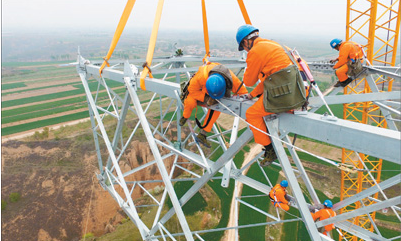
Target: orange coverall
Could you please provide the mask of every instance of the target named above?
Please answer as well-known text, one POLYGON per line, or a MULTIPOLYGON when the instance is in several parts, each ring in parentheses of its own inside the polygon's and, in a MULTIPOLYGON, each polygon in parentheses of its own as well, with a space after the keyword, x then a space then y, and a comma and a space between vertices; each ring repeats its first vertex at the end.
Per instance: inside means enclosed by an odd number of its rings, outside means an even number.
MULTIPOLYGON (((243 77, 243 81, 246 86, 252 86, 260 79, 261 81, 250 94, 255 97, 261 94, 262 95, 246 112, 246 120, 252 125, 265 132, 267 132, 266 126, 262 117, 273 113, 265 112, 263 104, 263 94, 264 87, 263 82, 268 76, 292 64, 292 62, 283 48, 275 41, 263 39, 259 37, 254 40, 254 45, 248 53, 246 63, 247 61, 247 68, 243 77)), ((270 137, 257 130, 250 126, 254 136, 255 142, 265 146, 269 145, 271 141, 270 137)))
POLYGON ((363 53, 361 47, 359 47, 360 45, 354 42, 350 41, 346 41, 341 44, 339 48, 339 57, 337 58, 338 62, 332 67, 337 70, 335 72, 340 82, 343 82, 348 79, 347 70, 348 72, 348 67, 347 63, 352 59, 361 59, 361 62, 363 62, 363 53))
MULTIPOLYGON (((336 215, 336 213, 330 208, 325 208, 320 210, 315 213, 311 213, 312 216, 315 221, 318 219, 320 219, 320 221, 324 220, 331 217, 335 217, 336 215)), ((327 232, 329 232, 333 229, 335 228, 334 224, 330 224, 325 226, 324 225, 324 230, 326 230, 322 233, 327 236, 327 232)))
MULTIPOLYGON (((183 117, 188 119, 190 117, 193 110, 197 106, 197 102, 204 102, 205 94, 207 94, 206 83, 209 76, 209 72, 217 65, 221 65, 218 63, 211 63, 204 66, 199 67, 198 71, 190 81, 188 88, 189 93, 187 97, 184 102, 183 117)), ((214 124, 218 118, 221 112, 215 111, 208 125, 203 129, 207 132, 210 132, 214 124)), ((241 82, 235 74, 230 70, 231 75, 233 82, 232 92, 235 93, 238 89, 241 84, 241 82)), ((245 86, 243 84, 237 94, 240 95, 247 94, 248 92, 245 86)), ((209 110, 205 119, 203 125, 205 125, 208 119, 210 114, 210 110, 209 110)))
POLYGON ((284 186, 283 188, 280 184, 276 184, 272 189, 269 194, 269 196, 273 205, 276 207, 279 207, 286 211, 288 211, 290 207, 288 206, 288 202, 285 198, 285 196, 286 192, 284 186))

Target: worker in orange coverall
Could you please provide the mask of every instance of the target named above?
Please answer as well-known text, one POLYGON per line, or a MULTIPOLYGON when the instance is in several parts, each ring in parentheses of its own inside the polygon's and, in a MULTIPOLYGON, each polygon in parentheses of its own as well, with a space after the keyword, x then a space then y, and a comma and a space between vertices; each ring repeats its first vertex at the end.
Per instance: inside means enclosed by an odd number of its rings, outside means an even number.
MULTIPOLYGON (((226 67, 218 63, 213 63, 209 62, 205 65, 200 67, 196 74, 191 79, 188 88, 189 93, 184 102, 183 116, 180 120, 179 125, 183 126, 191 115, 194 108, 196 108, 198 104, 210 106, 218 103, 214 100, 224 97, 231 97, 231 91, 238 95, 246 95, 248 92, 246 88, 234 73, 226 67)), ((209 110, 203 124, 203 128, 197 136, 200 142, 207 147, 210 147, 210 143, 207 140, 207 133, 210 132, 213 126, 221 113, 217 111, 209 110)))
POLYGON ((274 113, 265 112, 263 100, 264 98, 264 81, 274 73, 293 64, 286 52, 280 44, 274 41, 260 38, 258 29, 251 25, 243 25, 237 30, 236 39, 239 46, 238 50, 240 51, 244 50, 248 52, 246 61, 247 67, 243 77, 243 81, 246 86, 253 86, 258 80, 262 81, 256 86, 252 92, 248 94, 248 99, 253 99, 254 97, 261 96, 246 112, 246 117, 254 136, 255 142, 264 146, 264 158, 260 163, 261 166, 266 166, 271 164, 277 157, 269 136, 252 127, 253 126, 267 133, 267 129, 263 117, 274 113))
POLYGON ((348 69, 348 62, 354 62, 358 60, 363 62, 363 54, 362 47, 357 43, 350 41, 343 42, 342 40, 338 39, 334 39, 330 42, 330 46, 338 51, 339 51, 339 57, 329 61, 332 63, 338 62, 333 66, 333 68, 339 80, 333 87, 345 87, 354 80, 347 75, 348 69))
POLYGON ((280 184, 275 185, 271 190, 269 194, 269 196, 274 207, 279 207, 286 211, 288 211, 290 207, 288 205, 291 200, 291 198, 287 195, 286 191, 286 187, 288 187, 288 182, 285 180, 284 180, 280 182, 280 184))
MULTIPOLYGON (((324 208, 314 213, 311 213, 312 216, 315 221, 319 219, 321 221, 336 216, 336 214, 332 209, 333 205, 331 201, 329 200, 325 200, 323 204, 324 206, 324 208)), ((329 232, 333 229, 335 228, 334 224, 330 224, 321 228, 320 232, 327 236, 327 232, 329 232)))

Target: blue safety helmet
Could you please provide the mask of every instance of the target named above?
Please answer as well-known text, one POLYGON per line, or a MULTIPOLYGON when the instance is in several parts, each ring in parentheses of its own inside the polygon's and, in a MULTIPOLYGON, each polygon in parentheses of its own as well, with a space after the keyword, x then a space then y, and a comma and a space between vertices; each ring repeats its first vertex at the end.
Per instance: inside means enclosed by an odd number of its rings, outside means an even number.
POLYGON ((325 200, 323 204, 324 204, 324 206, 331 208, 333 207, 332 201, 328 200, 325 200))
POLYGON ((221 74, 216 73, 212 73, 208 78, 206 82, 206 88, 208 93, 211 98, 215 99, 219 99, 223 97, 226 91, 226 82, 224 78, 221 74))
POLYGON ((340 39, 334 38, 336 39, 333 39, 330 43, 330 45, 333 49, 340 45, 342 42, 342 40, 340 39))
POLYGON ((283 187, 288 187, 288 181, 286 180, 284 180, 280 182, 280 185, 283 187))
POLYGON ((247 24, 245 25, 243 25, 238 28, 236 36, 236 39, 239 46, 238 49, 240 51, 244 50, 244 49, 241 44, 241 43, 244 39, 246 37, 252 33, 255 32, 259 32, 259 29, 258 29, 251 25, 247 24))

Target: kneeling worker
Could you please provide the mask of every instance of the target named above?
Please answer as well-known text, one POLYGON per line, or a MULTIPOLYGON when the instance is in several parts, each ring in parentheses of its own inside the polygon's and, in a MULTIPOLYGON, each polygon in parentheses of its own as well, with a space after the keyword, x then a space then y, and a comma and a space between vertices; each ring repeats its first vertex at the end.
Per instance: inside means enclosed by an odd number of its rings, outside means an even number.
MULTIPOLYGON (((311 213, 312 216, 315 221, 319 219, 320 221, 324 220, 328 218, 335 217, 336 215, 336 214, 332 209, 333 205, 331 201, 329 200, 325 200, 323 204, 324 206, 324 208, 320 210, 315 213, 311 213)), ((335 228, 334 224, 330 224, 321 228, 320 232, 327 236, 327 232, 329 232, 333 229, 335 228)))
MULTIPOLYGON (((333 39, 330 43, 331 47, 339 52, 339 57, 329 61, 332 63, 338 62, 332 67, 335 69, 335 73, 339 80, 333 87, 345 87, 354 80, 347 75, 352 75, 349 69, 349 65, 359 64, 359 68, 362 68, 361 64, 363 61, 363 54, 362 47, 358 44, 354 42, 350 41, 343 42, 342 40, 338 39, 333 39)), ((358 72, 362 71, 362 69, 354 70, 358 72)), ((358 74, 357 72, 352 74, 358 74)))
POLYGON ((284 180, 280 182, 280 184, 275 185, 271 190, 269 194, 269 196, 274 207, 279 207, 286 211, 288 211, 290 207, 288 205, 291 200, 291 198, 287 195, 286 191, 286 187, 288 187, 288 181, 284 180))
MULTIPOLYGON (((227 97, 231 97, 231 91, 236 94, 240 95, 244 95, 248 93, 247 89, 245 87, 234 73, 226 67, 218 63, 208 63, 207 65, 201 66, 195 75, 191 79, 188 88, 188 94, 184 101, 184 105, 183 116, 180 120, 179 125, 183 126, 191 115, 193 110, 198 104, 210 106, 217 103, 216 99, 220 99, 224 96, 227 97)), ((211 147, 206 138, 207 133, 210 132, 213 126, 221 113, 217 111, 209 110, 207 115, 204 121, 203 128, 197 136, 200 142, 207 147, 211 147)))

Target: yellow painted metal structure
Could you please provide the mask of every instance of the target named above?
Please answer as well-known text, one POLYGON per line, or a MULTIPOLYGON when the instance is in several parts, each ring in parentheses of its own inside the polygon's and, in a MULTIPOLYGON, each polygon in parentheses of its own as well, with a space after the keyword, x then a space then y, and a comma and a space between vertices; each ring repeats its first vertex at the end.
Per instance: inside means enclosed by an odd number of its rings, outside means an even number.
MULTIPOLYGON (((399 41, 401 5, 399 0, 347 0, 346 40, 351 40, 360 43, 364 48, 367 60, 374 65, 379 65, 396 66, 397 49, 399 41)), ((372 102, 355 103, 345 104, 343 111, 343 118, 348 120, 386 128, 387 124, 385 119, 380 111, 379 107, 372 102)), ((345 199, 358 193, 365 189, 375 185, 369 176, 367 172, 359 172, 356 174, 342 171, 341 196, 341 200, 345 199)), ((364 169, 361 159, 370 171, 371 170, 377 182, 380 182, 382 166, 382 160, 378 159, 359 153, 359 157, 352 151, 343 149, 342 154, 342 163, 351 164, 357 168, 364 169)), ((368 84, 366 79, 358 79, 352 84, 351 84, 344 89, 344 94, 360 94, 372 92, 368 84)), ((375 219, 375 213, 371 213, 370 216, 365 215, 354 218, 353 223, 370 231, 375 231, 371 221, 375 219)), ((377 76, 376 84, 380 91, 392 91, 393 79, 383 79, 382 76, 377 76)), ((364 198, 363 203, 359 202, 348 206, 341 209, 341 213, 350 211, 373 204, 373 201, 364 198)), ((358 240, 358 238, 350 234, 344 233, 346 240, 358 240)), ((375 196, 377 199, 378 193, 375 196)))

